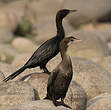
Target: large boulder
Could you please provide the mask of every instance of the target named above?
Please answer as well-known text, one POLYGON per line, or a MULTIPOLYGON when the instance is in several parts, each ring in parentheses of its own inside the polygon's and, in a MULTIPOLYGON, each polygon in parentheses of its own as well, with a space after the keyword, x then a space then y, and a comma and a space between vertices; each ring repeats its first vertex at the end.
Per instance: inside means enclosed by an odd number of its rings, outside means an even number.
POLYGON ((75 9, 79 10, 78 11, 76 14, 71 16, 70 19, 72 23, 77 24, 84 23, 95 20, 99 20, 97 19, 104 17, 105 15, 107 19, 108 16, 110 21, 111 6, 110 8, 111 1, 109 0, 86 0, 85 2, 82 0, 64 0, 64 8, 75 9))
POLYGON ((11 107, 8 108, 7 106, 8 109, 6 109, 6 106, 5 109, 2 110, 70 110, 72 110, 63 106, 57 106, 59 107, 53 106, 55 105, 51 102, 53 101, 47 100, 40 100, 38 101, 33 101, 23 104, 11 107))
POLYGON ((111 73, 111 56, 107 56, 109 57, 105 57, 99 60, 98 63, 104 67, 105 69, 111 73))
POLYGON ((32 89, 34 88, 27 83, 25 82, 20 81, 22 82, 15 81, 17 82, 12 81, 14 82, 12 82, 4 83, 0 84, 0 105, 3 106, 9 106, 21 104, 25 103, 25 102, 37 100, 39 99, 39 97, 36 90, 32 89))
POLYGON ((76 82, 75 81, 71 81, 70 86, 69 86, 67 94, 66 93, 65 103, 70 106, 73 110, 86 110, 87 102, 87 96, 84 90, 81 85, 80 85, 76 82))
POLYGON ((98 96, 98 95, 106 92, 111 93, 111 74, 102 67, 99 65, 89 60, 81 58, 72 58, 73 67, 73 71, 74 73, 72 81, 73 80, 74 80, 80 84, 84 89, 87 94, 88 99, 90 99, 94 97, 98 96))
POLYGON ((10 43, 13 39, 14 37, 12 33, 10 32, 12 31, 8 31, 10 30, 0 28, 0 43, 10 43))
POLYGON ((42 99, 46 97, 46 93, 47 93, 47 83, 48 83, 48 77, 50 76, 48 74, 45 74, 45 73, 33 73, 33 74, 27 75, 21 79, 22 79, 26 80, 28 78, 28 83, 33 86, 37 90, 41 99, 42 99), (29 77, 29 78, 28 77, 29 77))
POLYGON ((89 23, 80 27, 82 28, 80 29, 85 30, 90 31, 88 30, 95 32, 97 35, 98 33, 98 35, 103 41, 107 43, 111 41, 111 24, 109 23, 89 23))
POLYGON ((81 41, 76 43, 76 41, 70 48, 69 46, 68 52, 70 56, 74 56, 79 57, 90 59, 95 61, 100 58, 107 56, 110 54, 110 50, 107 46, 105 42, 102 42, 104 41, 100 39, 99 35, 92 31, 81 30, 79 31, 75 31, 75 32, 70 34, 70 35, 75 36, 75 37, 80 39, 81 41))
POLYGON ((4 77, 5 78, 4 74, 0 71, 0 83, 3 82, 4 77))
POLYGON ((14 72, 16 69, 9 64, 1 62, 0 63, 0 70, 4 75, 6 77, 10 74, 14 72))
POLYGON ((110 94, 104 93, 106 94, 102 94, 88 101, 87 108, 87 110, 111 110, 111 94, 110 94))
POLYGON ((14 58, 19 52, 10 45, 8 44, 0 44, 0 57, 1 61, 5 62, 10 63, 12 62, 14 58))
POLYGON ((26 38, 20 37, 16 38, 15 38, 12 43, 12 46, 18 50, 19 52, 24 53, 32 53, 39 47, 35 44, 33 44, 35 43, 30 40, 26 38))

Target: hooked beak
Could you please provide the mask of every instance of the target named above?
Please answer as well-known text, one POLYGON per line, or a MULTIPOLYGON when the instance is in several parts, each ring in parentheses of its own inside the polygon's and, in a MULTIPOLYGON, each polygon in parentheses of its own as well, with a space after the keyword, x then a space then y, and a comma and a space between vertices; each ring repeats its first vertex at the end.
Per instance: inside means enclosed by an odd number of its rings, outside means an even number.
POLYGON ((78 10, 70 10, 70 12, 76 12, 78 10))
POLYGON ((74 38, 75 42, 81 42, 83 40, 76 38, 74 38))

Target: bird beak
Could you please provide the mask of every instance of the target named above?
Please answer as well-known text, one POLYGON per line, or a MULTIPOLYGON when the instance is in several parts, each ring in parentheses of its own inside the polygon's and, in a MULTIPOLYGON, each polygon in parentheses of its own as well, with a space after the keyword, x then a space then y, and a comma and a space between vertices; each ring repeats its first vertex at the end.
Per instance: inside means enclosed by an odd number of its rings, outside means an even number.
POLYGON ((83 40, 76 38, 75 39, 74 37, 75 42, 79 42, 83 40))
POLYGON ((76 12, 78 10, 70 10, 70 12, 76 12))

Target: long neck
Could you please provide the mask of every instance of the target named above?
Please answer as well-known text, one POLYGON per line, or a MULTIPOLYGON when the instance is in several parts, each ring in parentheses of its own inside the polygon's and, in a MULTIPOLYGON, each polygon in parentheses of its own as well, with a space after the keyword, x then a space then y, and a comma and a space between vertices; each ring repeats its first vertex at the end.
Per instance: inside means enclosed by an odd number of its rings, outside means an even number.
POLYGON ((62 51, 60 51, 62 59, 62 63, 63 63, 65 69, 68 70, 72 71, 72 63, 69 55, 67 55, 67 49, 64 48, 64 51, 62 48, 62 51))
POLYGON ((62 60, 66 58, 67 58, 67 48, 63 47, 64 48, 61 48, 60 52, 62 60))
POLYGON ((64 27, 63 29, 62 20, 64 19, 62 19, 57 16, 56 17, 56 22, 57 32, 57 36, 61 39, 63 39, 65 36, 64 27))

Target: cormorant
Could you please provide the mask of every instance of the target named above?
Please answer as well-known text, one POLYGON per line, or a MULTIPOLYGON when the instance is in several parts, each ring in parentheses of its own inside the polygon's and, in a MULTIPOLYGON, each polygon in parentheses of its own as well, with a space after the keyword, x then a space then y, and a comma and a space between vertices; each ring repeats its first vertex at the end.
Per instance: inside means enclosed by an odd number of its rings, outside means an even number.
POLYGON ((66 95, 69 85, 72 79, 73 73, 72 63, 70 58, 71 57, 67 55, 67 49, 69 45, 70 44, 75 40, 79 40, 76 38, 71 36, 71 37, 64 38, 61 42, 60 45, 60 55, 61 53, 62 60, 58 66, 54 69, 49 77, 48 81, 47 90, 47 96, 43 99, 49 99, 53 101, 54 105, 58 106, 58 102, 55 100, 61 99, 61 102, 59 102, 63 105, 67 105, 65 104, 64 103, 64 99, 66 95))
POLYGON ((51 60, 54 57, 59 53, 59 45, 61 41, 65 36, 64 27, 63 29, 62 22, 63 18, 67 16, 69 13, 74 12, 77 10, 61 9, 63 10, 58 11, 56 15, 56 22, 57 32, 56 36, 48 40, 41 45, 33 54, 23 67, 22 67, 12 74, 3 80, 6 82, 6 81, 14 79, 14 78, 26 69, 28 68, 31 69, 29 68, 34 68, 38 66, 40 66, 40 69, 43 69, 45 73, 50 74, 50 73, 46 67, 46 65, 50 59, 51 60))

